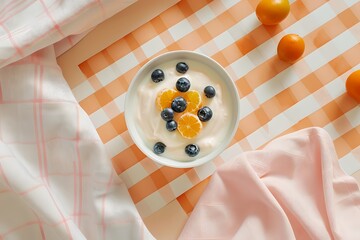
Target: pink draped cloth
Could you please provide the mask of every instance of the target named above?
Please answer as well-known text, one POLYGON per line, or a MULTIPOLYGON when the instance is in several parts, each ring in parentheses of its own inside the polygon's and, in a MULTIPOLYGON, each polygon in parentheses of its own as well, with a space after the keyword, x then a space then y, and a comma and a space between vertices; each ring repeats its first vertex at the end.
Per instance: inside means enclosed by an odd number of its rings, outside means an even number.
POLYGON ((225 163, 213 176, 207 188, 203 194, 181 233, 180 239, 309 239, 343 239, 347 240, 360 239, 360 193, 356 181, 351 177, 343 173, 338 164, 337 157, 332 141, 327 132, 319 128, 309 128, 278 138, 267 145, 264 149, 240 154, 237 158, 225 163))
POLYGON ((72 46, 92 28, 103 21, 137 1, 138 0, 38 0, 0 0, 0 68, 17 61, 49 45, 55 44, 58 55, 72 46))
POLYGON ((123 182, 117 177, 105 148, 87 114, 82 110, 62 75, 61 69, 56 62, 56 46, 63 51, 72 45, 91 28, 136 1, 135 0, 0 0, 0 239, 29 239, 33 240, 44 239, 55 240, 78 239, 96 240, 101 239, 153 239, 140 216, 123 182))

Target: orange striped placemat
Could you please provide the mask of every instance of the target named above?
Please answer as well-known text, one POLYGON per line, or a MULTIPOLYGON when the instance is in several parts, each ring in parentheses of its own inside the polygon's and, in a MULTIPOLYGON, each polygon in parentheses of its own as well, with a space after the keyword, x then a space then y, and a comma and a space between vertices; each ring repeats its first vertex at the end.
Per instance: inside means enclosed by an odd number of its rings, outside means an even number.
POLYGON ((87 79, 72 89, 82 108, 88 113, 111 157, 116 170, 126 183, 130 194, 141 214, 145 218, 158 211, 171 202, 177 201, 186 214, 190 213, 209 178, 218 166, 244 151, 257 149, 278 136, 303 128, 313 126, 323 127, 333 138, 342 168, 350 175, 355 174, 360 170, 360 110, 358 104, 345 93, 345 80, 352 71, 359 68, 360 58, 360 3, 356 0, 307 0, 291 1, 291 13, 281 24, 271 27, 261 25, 254 12, 258 1, 244 0, 183 0, 153 19, 80 64, 79 67, 87 79), (177 169, 161 166, 148 159, 134 144, 127 131, 124 119, 124 101, 129 84, 140 67, 150 59, 162 53, 178 49, 192 50, 208 55, 225 67, 235 82, 241 99, 241 119, 236 135, 228 148, 212 162, 195 168, 187 169, 177 169), (292 65, 279 61, 276 55, 276 47, 279 40, 287 33, 296 33, 304 38, 306 45, 305 53, 299 61, 292 65))

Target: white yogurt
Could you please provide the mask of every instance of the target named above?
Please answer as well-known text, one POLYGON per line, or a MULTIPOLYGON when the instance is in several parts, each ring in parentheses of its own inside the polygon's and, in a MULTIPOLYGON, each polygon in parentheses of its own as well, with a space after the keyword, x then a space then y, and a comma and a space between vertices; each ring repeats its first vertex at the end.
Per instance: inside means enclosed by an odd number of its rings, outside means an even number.
MULTIPOLYGON (((229 130, 230 126, 231 118, 230 108, 231 104, 230 96, 227 92, 227 88, 225 83, 215 71, 204 64, 191 60, 185 60, 190 69, 184 74, 178 73, 175 67, 178 61, 171 61, 155 67, 163 70, 165 75, 165 79, 158 83, 154 83, 151 79, 151 74, 154 69, 144 76, 148 76, 148 80, 142 81, 143 83, 139 86, 136 101, 138 106, 135 119, 139 128, 139 132, 148 148, 151 150, 156 142, 162 142, 167 146, 162 156, 179 161, 190 161, 203 156, 210 152, 222 141, 229 130), (156 105, 156 100, 158 93, 165 89, 175 89, 176 82, 180 77, 184 77, 188 78, 191 84, 190 90, 196 90, 201 94, 202 100, 202 106, 207 106, 212 109, 213 115, 211 119, 207 122, 202 123, 203 127, 198 135, 190 140, 185 138, 176 130, 170 133, 165 127, 166 122, 161 118, 160 111, 156 105), (185 152, 185 146, 189 144, 197 144, 201 150, 196 157, 189 157, 185 152), (210 99, 205 96, 203 91, 205 87, 211 85, 216 89, 216 96, 210 99)), ((183 113, 174 113, 178 115, 183 113)))

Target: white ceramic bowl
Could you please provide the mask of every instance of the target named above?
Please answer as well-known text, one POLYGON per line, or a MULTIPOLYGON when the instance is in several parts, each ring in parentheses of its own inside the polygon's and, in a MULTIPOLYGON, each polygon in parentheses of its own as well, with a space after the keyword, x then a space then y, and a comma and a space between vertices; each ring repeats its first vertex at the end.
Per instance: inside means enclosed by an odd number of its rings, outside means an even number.
MULTIPOLYGON (((228 145, 234 136, 238 127, 239 119, 239 97, 234 83, 228 74, 220 64, 205 55, 196 52, 180 50, 182 51, 174 51, 165 53, 154 58, 145 64, 138 72, 135 76, 130 85, 126 95, 125 106, 125 120, 130 135, 134 142, 145 155, 156 162, 162 165, 178 168, 188 168, 201 165, 212 160, 222 152, 228 145), (145 141, 143 136, 142 125, 135 120, 138 114, 139 108, 143 107, 137 100, 139 97, 139 87, 152 79, 150 77, 152 71, 158 68, 158 66, 168 62, 175 62, 183 61, 184 62, 191 61, 203 64, 205 66, 214 71, 224 84, 224 93, 230 100, 230 106, 228 106, 230 115, 227 122, 223 123, 227 133, 224 133, 222 139, 218 139, 218 144, 212 148, 210 152, 205 155, 198 156, 193 158, 189 161, 181 161, 166 157, 161 154, 159 156, 153 152, 153 144, 155 143, 150 144, 145 141)), ((143 119, 147 119, 145 115, 143 119)))

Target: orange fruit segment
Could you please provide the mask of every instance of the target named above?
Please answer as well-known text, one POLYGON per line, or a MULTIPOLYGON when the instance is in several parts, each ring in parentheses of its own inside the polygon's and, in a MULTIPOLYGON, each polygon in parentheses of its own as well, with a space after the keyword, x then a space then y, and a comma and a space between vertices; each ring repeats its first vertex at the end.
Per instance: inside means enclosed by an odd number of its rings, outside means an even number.
POLYGON ((174 89, 165 89, 160 92, 159 93, 156 99, 156 104, 160 110, 162 110, 166 108, 170 108, 171 106, 171 104, 174 98, 176 97, 180 94, 174 89))
POLYGON ((202 128, 202 124, 201 122, 195 114, 191 113, 185 113, 179 118, 178 123, 178 130, 182 136, 189 139, 193 138, 198 135, 202 128))
POLYGON ((201 96, 199 92, 194 90, 190 90, 190 91, 185 92, 183 96, 187 103, 186 112, 194 112, 198 110, 200 108, 201 104, 202 101, 201 96))

